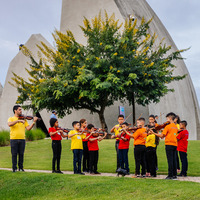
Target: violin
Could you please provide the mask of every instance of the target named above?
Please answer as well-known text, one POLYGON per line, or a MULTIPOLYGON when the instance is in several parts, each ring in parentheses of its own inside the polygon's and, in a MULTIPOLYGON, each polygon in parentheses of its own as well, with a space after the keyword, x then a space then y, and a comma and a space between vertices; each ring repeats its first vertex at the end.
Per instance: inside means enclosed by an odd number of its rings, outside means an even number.
POLYGON ((61 130, 66 133, 67 133, 71 130, 69 129, 58 127, 57 130, 61 130))
MULTIPOLYGON (((23 120, 27 119, 25 120, 31 120, 35 117, 31 116, 20 115, 18 118, 18 119, 23 120)), ((38 120, 41 120, 41 118, 38 118, 38 120)))
POLYGON ((164 128, 171 123, 168 121, 160 125, 155 126, 155 130, 159 130, 158 131, 164 128))
POLYGON ((93 137, 104 136, 105 135, 104 132, 93 132, 92 135, 93 137))

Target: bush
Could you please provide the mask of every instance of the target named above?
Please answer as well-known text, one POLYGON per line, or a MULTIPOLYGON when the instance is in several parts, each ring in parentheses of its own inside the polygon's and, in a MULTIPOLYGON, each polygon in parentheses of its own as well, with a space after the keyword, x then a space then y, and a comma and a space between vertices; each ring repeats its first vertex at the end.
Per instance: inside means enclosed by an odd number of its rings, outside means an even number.
POLYGON ((40 129, 33 129, 29 131, 26 131, 25 135, 26 133, 26 140, 30 141, 44 139, 46 137, 44 132, 40 129))
POLYGON ((10 141, 10 132, 6 130, 2 130, 1 132, 0 130, 0 146, 5 146, 9 145, 10 141))

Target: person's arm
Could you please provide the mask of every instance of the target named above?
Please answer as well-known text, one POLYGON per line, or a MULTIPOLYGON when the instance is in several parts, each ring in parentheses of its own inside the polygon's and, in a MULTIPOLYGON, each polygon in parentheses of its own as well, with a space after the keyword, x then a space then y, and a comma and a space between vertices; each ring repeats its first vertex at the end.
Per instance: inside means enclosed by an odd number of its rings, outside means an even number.
POLYGON ((73 134, 69 134, 68 137, 70 138, 78 134, 79 133, 75 133, 73 134))
POLYGON ((162 133, 159 134, 154 132, 154 131, 150 129, 150 132, 155 135, 161 138, 162 139, 166 136, 162 133))
POLYGON ((91 134, 86 137, 83 139, 87 140, 91 137, 92 133, 89 133, 91 134))
POLYGON ((33 123, 30 125, 26 126, 26 129, 29 131, 32 129, 38 119, 38 117, 34 117, 33 119, 33 123))
POLYGON ((99 137, 94 137, 96 138, 89 138, 89 141, 94 141, 99 139, 99 137))
POLYGON ((107 132, 104 132, 104 136, 101 138, 103 139, 107 136, 107 132))
POLYGON ((8 125, 9 127, 13 126, 18 123, 23 123, 24 125, 25 121, 26 120, 15 120, 17 121, 8 122, 8 125))
POLYGON ((134 138, 133 134, 130 134, 128 131, 124 130, 129 137, 130 135, 130 138, 134 138))

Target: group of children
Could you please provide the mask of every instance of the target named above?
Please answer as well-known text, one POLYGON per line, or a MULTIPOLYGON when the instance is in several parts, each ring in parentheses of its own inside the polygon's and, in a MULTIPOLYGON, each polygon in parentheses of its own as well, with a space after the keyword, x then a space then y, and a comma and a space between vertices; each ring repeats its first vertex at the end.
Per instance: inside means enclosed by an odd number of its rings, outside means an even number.
MULTIPOLYGON (((117 153, 117 170, 124 169, 128 175, 130 170, 129 168, 128 155, 130 140, 132 138, 134 139, 134 143, 135 173, 135 177, 156 177, 157 163, 157 156, 156 152, 159 142, 159 138, 165 138, 165 147, 168 165, 168 175, 166 179, 177 179, 177 165, 178 151, 179 153, 182 165, 182 170, 178 176, 187 176, 188 163, 187 159, 188 131, 186 130, 187 122, 176 120, 178 116, 171 112, 166 115, 167 123, 163 126, 164 130, 160 133, 159 125, 157 123, 154 115, 150 115, 148 125, 145 125, 145 119, 141 117, 137 121, 137 127, 129 127, 129 124, 124 119, 123 115, 118 115, 118 124, 113 127, 110 132, 115 134, 111 138, 116 138, 115 148, 117 153), (140 166, 141 168, 141 174, 140 171, 140 166)), ((69 132, 68 137, 71 138, 71 149, 73 152, 73 162, 74 174, 79 174, 84 175, 84 172, 88 172, 91 174, 100 174, 97 170, 98 158, 99 150, 98 143, 106 137, 107 133, 105 133, 103 137, 94 135, 95 131, 94 125, 90 124, 87 125, 87 122, 84 118, 79 121, 74 121, 72 125, 74 129, 69 132), (81 171, 82 157, 83 156, 83 172, 81 171)), ((60 169, 61 141, 62 137, 67 137, 58 127, 58 120, 51 118, 49 131, 52 141, 53 156, 52 167, 52 173, 62 173, 60 169), (55 164, 57 160, 57 170, 55 170, 55 164)))

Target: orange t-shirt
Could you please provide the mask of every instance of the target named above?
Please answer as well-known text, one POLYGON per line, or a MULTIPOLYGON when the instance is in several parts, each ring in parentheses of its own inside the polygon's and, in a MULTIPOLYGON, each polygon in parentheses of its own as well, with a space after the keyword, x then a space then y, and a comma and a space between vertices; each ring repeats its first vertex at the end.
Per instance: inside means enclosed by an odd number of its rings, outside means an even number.
POLYGON ((133 135, 134 139, 134 146, 137 145, 145 145, 146 141, 147 133, 146 134, 146 129, 145 128, 141 128, 137 130, 136 131, 133 135))
POLYGON ((177 137, 178 130, 177 126, 173 123, 172 123, 168 125, 164 128, 164 129, 162 133, 165 137, 165 145, 168 145, 177 146, 177 140, 176 135, 177 137))

